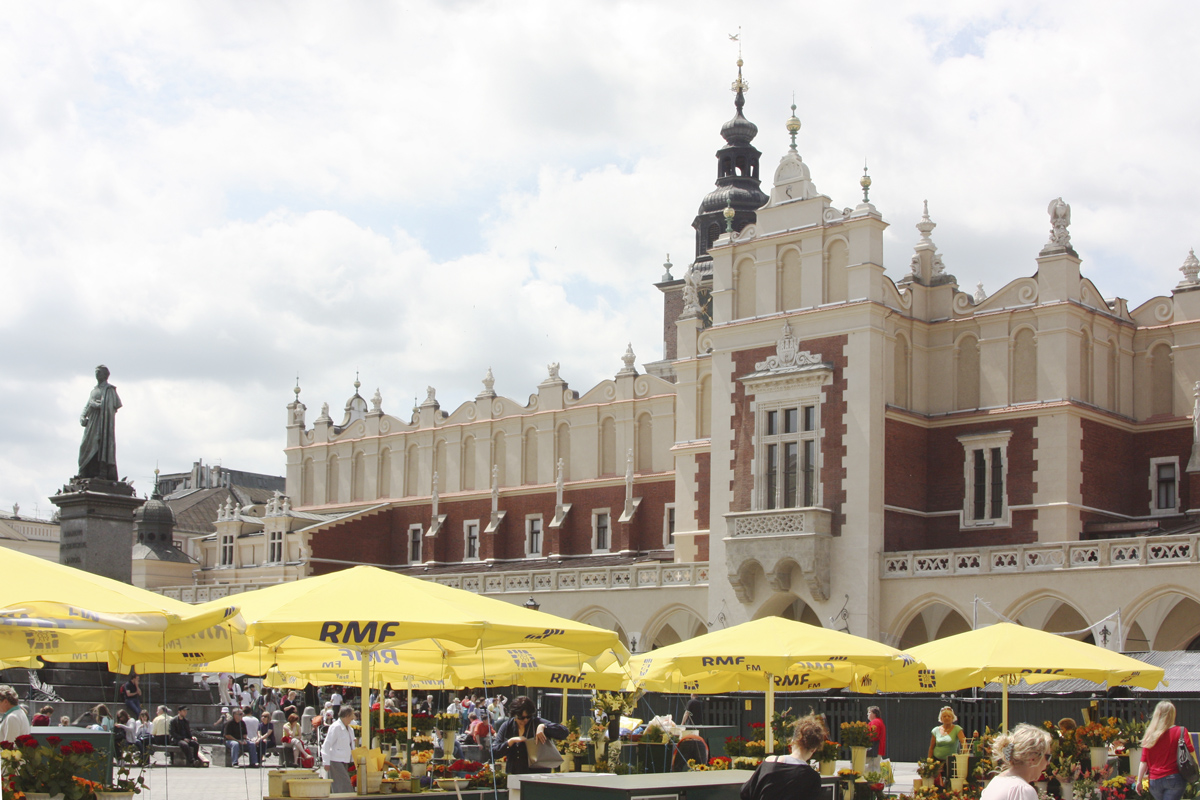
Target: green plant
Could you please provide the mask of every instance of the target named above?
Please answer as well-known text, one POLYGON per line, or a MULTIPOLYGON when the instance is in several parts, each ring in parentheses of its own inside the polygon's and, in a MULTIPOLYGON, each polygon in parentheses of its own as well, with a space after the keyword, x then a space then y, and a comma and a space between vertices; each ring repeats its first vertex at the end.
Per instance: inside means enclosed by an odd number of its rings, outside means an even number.
POLYGON ((796 717, 790 707, 782 711, 773 713, 771 724, 774 740, 777 746, 781 743, 784 745, 784 752, 790 751, 790 741, 793 735, 796 721, 796 717))
POLYGON ((139 795, 146 784, 143 775, 146 763, 141 754, 135 746, 126 746, 123 750, 121 759, 118 763, 117 775, 110 786, 103 787, 102 791, 129 792, 139 795), (133 764, 137 761, 138 770, 136 777, 132 775, 133 764))
POLYGON ((656 725, 653 725, 646 728, 641 735, 640 741, 643 743, 654 744, 662 743, 667 738, 662 728, 656 725))
POLYGON ((732 758, 746 755, 746 747, 747 741, 744 737, 738 736, 726 737, 724 744, 725 751, 728 756, 732 758))

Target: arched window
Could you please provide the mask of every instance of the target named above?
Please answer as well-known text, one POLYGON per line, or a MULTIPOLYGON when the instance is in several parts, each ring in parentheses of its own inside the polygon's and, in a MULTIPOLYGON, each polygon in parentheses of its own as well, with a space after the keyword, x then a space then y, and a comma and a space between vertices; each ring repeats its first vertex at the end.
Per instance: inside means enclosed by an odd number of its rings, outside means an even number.
POLYGON ((336 454, 330 456, 327 462, 326 489, 326 503, 334 503, 338 502, 339 496, 339 460, 336 454))
POLYGON ((475 437, 467 435, 462 444, 460 485, 463 491, 471 491, 476 488, 475 479, 476 466, 475 461, 476 456, 475 437))
POLYGON ((314 503, 314 466, 312 457, 308 457, 304 459, 302 466, 301 485, 301 505, 310 505, 314 503))
POLYGON ((538 483, 538 452, 537 431, 533 428, 527 429, 523 438, 523 468, 522 483, 526 485, 538 483))
POLYGON ((506 467, 506 438, 504 432, 497 432, 494 437, 493 442, 493 457, 492 464, 496 471, 498 485, 505 486, 507 482, 506 467))
POLYGON ((653 440, 651 414, 643 413, 638 417, 636 433, 637 442, 635 470, 639 472, 653 472, 653 440))
POLYGON ((559 425, 556 432, 556 458, 555 475, 557 480, 557 462, 561 459, 563 466, 563 477, 564 481, 571 479, 570 434, 569 424, 564 422, 559 425))
POLYGON ((1030 402, 1037 400, 1037 353, 1034 332, 1028 328, 1022 328, 1014 337, 1012 350, 1013 354, 1011 401, 1015 403, 1030 402))
POLYGON ((753 259, 744 259, 738 263, 738 271, 735 295, 736 299, 736 318, 751 318, 756 316, 756 266, 753 259))
POLYGON ((1151 365, 1151 415, 1169 415, 1174 413, 1173 404, 1173 358, 1170 345, 1166 343, 1159 343, 1150 350, 1151 365))
POLYGON ((978 341, 974 335, 966 335, 961 338, 957 347, 956 382, 956 409, 977 409, 980 404, 980 357, 978 341))
POLYGON ((378 496, 379 499, 386 499, 391 497, 391 475, 392 465, 391 452, 390 448, 384 447, 379 457, 378 496))
POLYGON ((779 292, 780 302, 776 310, 781 311, 795 310, 804 307, 802 296, 802 279, 800 259, 799 253, 794 249, 789 249, 783 256, 780 266, 780 288, 779 292))
POLYGON ((848 278, 846 268, 849 262, 848 249, 846 243, 841 240, 836 240, 829 245, 825 255, 826 266, 825 273, 825 303, 846 301, 848 297, 848 278))
POLYGON ((1092 339, 1088 331, 1083 331, 1080 340, 1080 400, 1087 403, 1092 403, 1093 393, 1092 361, 1093 357, 1092 339))
POLYGON ((697 411, 697 435, 699 439, 711 437, 712 397, 711 376, 705 375, 700 382, 696 407, 697 411))
POLYGON ((365 492, 365 455, 360 451, 354 454, 351 464, 351 501, 363 501, 365 492))
POLYGON ((907 341, 903 335, 897 335, 894 347, 894 369, 893 404, 900 407, 908 408, 910 404, 909 392, 910 360, 910 351, 907 341))
POLYGON ((616 441, 615 422, 612 417, 607 417, 602 420, 600 430, 600 475, 605 476, 615 475, 617 470, 616 463, 616 441))
POLYGON ((419 474, 419 469, 418 446, 415 443, 407 448, 405 458, 405 479, 404 496, 415 496, 419 494, 418 478, 419 474))

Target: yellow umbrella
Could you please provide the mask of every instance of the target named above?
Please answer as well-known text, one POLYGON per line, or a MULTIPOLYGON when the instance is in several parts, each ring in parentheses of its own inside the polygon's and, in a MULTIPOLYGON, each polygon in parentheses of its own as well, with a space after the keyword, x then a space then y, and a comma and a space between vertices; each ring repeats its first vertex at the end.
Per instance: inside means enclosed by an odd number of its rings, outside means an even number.
POLYGON ((1101 683, 1155 689, 1164 678, 1164 670, 1110 650, 1051 633, 1010 623, 1000 623, 944 638, 912 648, 911 655, 923 663, 923 669, 880 678, 888 691, 951 691, 1001 682, 1003 695, 1002 729, 1008 729, 1007 687, 1023 680, 1031 684, 1067 678, 1076 678, 1101 683))
POLYGON ((680 642, 631 658, 627 667, 634 682, 640 687, 663 691, 713 692, 730 691, 765 691, 767 704, 765 732, 768 753, 774 748, 771 718, 776 687, 794 691, 848 687, 861 691, 871 690, 876 672, 915 671, 918 666, 913 657, 881 643, 853 635, 779 617, 766 617, 680 642))
POLYGON ((6 578, 0 585, 0 658, 7 659, 79 653, 130 653, 140 649, 149 654, 165 649, 169 641, 203 631, 223 621, 236 622, 237 607, 227 603, 203 609, 116 581, 15 551, 7 551, 6 578))
MULTIPOLYGON (((596 656, 610 649, 626 655, 616 633, 449 587, 372 567, 361 566, 237 595, 242 614, 248 625, 247 635, 257 643, 274 646, 278 653, 310 648, 325 650, 331 663, 346 654, 358 654, 363 698, 369 694, 369 674, 372 658, 361 655, 391 650, 407 642, 433 640, 445 648, 469 648, 541 643, 596 656)), ((364 739, 370 741, 369 719, 364 719, 364 739)))

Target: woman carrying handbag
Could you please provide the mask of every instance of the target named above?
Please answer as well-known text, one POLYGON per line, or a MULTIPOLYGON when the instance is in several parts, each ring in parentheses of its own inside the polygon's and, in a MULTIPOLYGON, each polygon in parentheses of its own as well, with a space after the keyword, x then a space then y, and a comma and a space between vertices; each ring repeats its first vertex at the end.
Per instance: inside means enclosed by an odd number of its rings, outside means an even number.
POLYGON ((1156 706, 1141 742, 1142 754, 1135 786, 1142 788, 1144 779, 1149 778, 1149 791, 1155 800, 1181 800, 1187 783, 1196 780, 1195 750, 1190 736, 1184 727, 1175 725, 1176 710, 1173 704, 1167 701, 1160 701, 1156 706))

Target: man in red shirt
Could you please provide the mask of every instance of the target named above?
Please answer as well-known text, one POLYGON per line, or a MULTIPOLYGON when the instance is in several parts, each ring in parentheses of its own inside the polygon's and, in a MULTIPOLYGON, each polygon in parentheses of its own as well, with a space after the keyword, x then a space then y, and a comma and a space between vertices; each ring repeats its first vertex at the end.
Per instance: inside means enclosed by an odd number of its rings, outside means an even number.
POLYGON ((872 706, 867 709, 868 717, 868 732, 871 742, 867 755, 866 768, 867 772, 879 771, 882 759, 886 757, 886 728, 881 718, 881 712, 878 706, 872 706))

